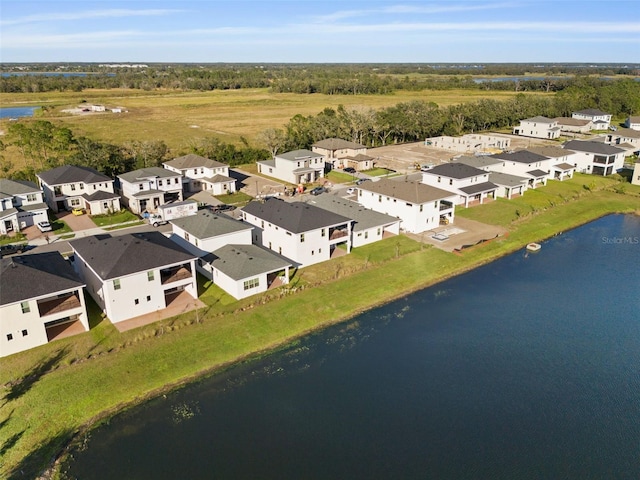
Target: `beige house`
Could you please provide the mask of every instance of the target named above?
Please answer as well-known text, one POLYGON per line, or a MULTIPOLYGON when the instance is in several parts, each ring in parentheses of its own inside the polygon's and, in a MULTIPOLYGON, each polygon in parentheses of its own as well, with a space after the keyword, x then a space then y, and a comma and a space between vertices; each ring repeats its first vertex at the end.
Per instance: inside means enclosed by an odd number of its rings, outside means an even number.
POLYGON ((312 144, 312 152, 323 155, 327 164, 331 165, 332 168, 337 169, 350 167, 358 171, 372 169, 374 166, 374 159, 366 154, 367 150, 366 146, 337 138, 328 138, 312 144))
POLYGON ((463 153, 488 152, 497 154, 496 150, 510 150, 511 138, 492 135, 468 134, 460 137, 442 136, 427 138, 424 145, 439 149, 463 153))
POLYGON ((640 185, 640 162, 636 162, 634 166, 633 175, 632 173, 631 183, 635 185, 640 185))
POLYGON ((558 117, 554 119, 557 123, 563 133, 572 133, 587 134, 594 128, 593 121, 586 119, 581 119, 566 117, 558 117))
POLYGON ((630 129, 636 130, 640 130, 640 116, 629 116, 626 120, 624 126, 630 129))

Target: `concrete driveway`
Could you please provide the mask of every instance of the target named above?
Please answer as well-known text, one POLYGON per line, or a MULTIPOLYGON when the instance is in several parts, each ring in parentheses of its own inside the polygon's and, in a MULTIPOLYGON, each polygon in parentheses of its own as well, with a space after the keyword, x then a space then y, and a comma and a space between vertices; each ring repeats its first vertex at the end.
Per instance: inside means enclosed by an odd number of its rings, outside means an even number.
POLYGON ((78 216, 74 215, 70 212, 65 211, 55 214, 56 218, 63 221, 74 231, 78 231, 96 228, 95 224, 87 214, 82 215, 78 216))
POLYGON ((259 195, 284 194, 285 184, 273 179, 255 175, 240 169, 236 168, 230 170, 230 176, 236 180, 236 185, 240 191, 255 198, 259 195))

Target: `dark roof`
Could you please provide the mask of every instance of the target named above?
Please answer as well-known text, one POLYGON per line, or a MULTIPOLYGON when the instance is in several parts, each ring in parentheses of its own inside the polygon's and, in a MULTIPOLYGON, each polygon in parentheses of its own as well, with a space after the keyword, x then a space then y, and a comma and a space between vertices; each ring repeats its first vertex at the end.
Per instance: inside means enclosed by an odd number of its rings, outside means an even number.
POLYGON ((169 170, 165 168, 157 167, 148 167, 124 173, 117 176, 121 179, 129 183, 133 183, 139 181, 143 179, 154 178, 168 178, 179 177, 180 175, 179 173, 169 170))
POLYGON ((471 195, 483 192, 494 190, 498 188, 496 185, 490 182, 486 182, 482 183, 464 187, 458 189, 470 196, 471 195))
POLYGON ((536 169, 526 172, 527 174, 537 178, 540 177, 547 176, 549 173, 545 171, 539 169, 536 169))
MULTIPOLYGON (((415 204, 421 204, 455 196, 456 194, 451 192, 418 182, 414 181, 403 181, 387 179, 383 179, 375 182, 366 182, 357 187, 364 191, 368 191, 379 194, 398 199, 415 204)), ((487 172, 481 171, 484 175, 487 172)))
POLYGON ((528 118, 520 121, 523 122, 528 122, 547 123, 554 123, 556 119, 552 119, 542 116, 535 116, 537 117, 528 118))
POLYGON ((194 154, 188 154, 163 163, 164 165, 168 165, 174 168, 180 169, 197 168, 203 167, 204 168, 215 168, 226 167, 229 165, 213 160, 194 154))
POLYGON ((486 171, 462 163, 454 162, 438 165, 422 173, 442 176, 450 178, 461 179, 487 174, 486 171))
POLYGON ((349 218, 336 214, 315 206, 300 202, 288 202, 275 198, 268 198, 263 202, 253 201, 243 208, 242 210, 263 220, 278 226, 292 233, 301 233, 317 229, 350 222, 349 218))
POLYGON ((201 240, 245 230, 250 230, 254 228, 253 225, 236 220, 226 215, 218 213, 214 213, 206 209, 200 211, 195 215, 178 218, 169 222, 185 231, 194 237, 201 240))
POLYGON ((82 195, 83 198, 90 202, 96 201, 105 200, 116 198, 120 198, 119 194, 98 190, 90 194, 86 194, 86 193, 82 195))
POLYGON ((591 108, 589 109, 585 109, 574 112, 572 113, 575 113, 592 116, 596 116, 609 115, 609 114, 600 110, 591 108))
POLYGON ((503 160, 484 155, 480 156, 462 156, 456 159, 456 162, 465 164, 475 168, 480 168, 494 165, 503 163, 503 160))
POLYGON ((499 185, 511 187, 519 186, 527 183, 528 179, 526 178, 500 172, 490 172, 489 177, 490 182, 499 185))
POLYGON ((226 245, 204 257, 204 260, 212 264, 217 269, 234 280, 238 281, 258 275, 265 274, 280 270, 292 266, 292 262, 273 252, 256 245, 239 245, 231 244, 226 245))
POLYGON ((536 163, 541 161, 548 160, 548 157, 538 154, 528 150, 519 150, 519 151, 508 153, 500 153, 491 156, 494 158, 498 158, 503 160, 516 162, 526 164, 536 163))
POLYGON ((316 147, 328 150, 334 151, 340 149, 359 149, 366 148, 364 145, 349 141, 337 138, 329 138, 317 142, 312 145, 312 147, 316 147))
POLYGON ((573 165, 566 163, 565 164, 564 162, 553 166, 555 167, 553 168, 564 171, 575 169, 576 167, 573 165))
POLYGON ((609 155, 613 155, 624 152, 624 150, 614 147, 604 143, 598 142, 588 141, 572 140, 564 144, 563 148, 585 152, 597 154, 609 155))
POLYGON ((559 146, 551 145, 544 146, 530 147, 527 150, 536 154, 551 158, 555 158, 562 157, 575 153, 570 151, 559 146))
POLYGON ((320 154, 306 149, 300 149, 298 150, 291 151, 276 155, 277 158, 293 161, 300 160, 308 158, 313 158, 324 157, 320 154))
POLYGON ((94 183, 109 182, 113 181, 111 178, 98 172, 94 169, 87 167, 69 165, 65 165, 37 174, 37 175, 43 182, 50 186, 74 183, 83 183, 87 184, 94 183))
POLYGON ((212 177, 206 178, 202 178, 201 181, 205 181, 213 184, 218 183, 222 183, 235 182, 235 179, 224 175, 218 174, 217 174, 212 177))
POLYGON ((592 120, 582 119, 578 119, 570 117, 556 117, 555 119, 558 123, 562 125, 573 126, 584 126, 588 125, 591 121, 592 120))
POLYGON ((118 278, 123 276, 185 262, 197 258, 159 232, 153 230, 152 232, 128 234, 114 237, 108 235, 99 235, 83 238, 69 242, 74 251, 104 280, 118 278))
POLYGON ((382 226, 384 226, 399 222, 399 219, 364 207, 358 203, 335 195, 326 194, 322 194, 306 201, 311 204, 349 218, 355 221, 352 231, 356 232, 382 226))
POLYGON ((0 276, 2 280, 2 288, 0 288, 0 305, 5 305, 81 287, 85 285, 75 272, 72 266, 57 252, 52 252, 23 255, 1 258, 0 276))
POLYGON ((9 196, 12 196, 25 193, 32 193, 41 192, 42 190, 38 187, 34 183, 26 181, 16 181, 4 178, 0 178, 0 192, 9 196))

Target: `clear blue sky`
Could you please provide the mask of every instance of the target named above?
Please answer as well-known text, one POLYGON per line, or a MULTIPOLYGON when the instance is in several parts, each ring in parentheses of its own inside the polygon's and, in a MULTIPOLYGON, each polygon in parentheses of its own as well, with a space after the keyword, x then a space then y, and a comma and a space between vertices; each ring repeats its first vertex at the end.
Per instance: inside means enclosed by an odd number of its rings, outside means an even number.
POLYGON ((214 0, 154 1, 0 0, 0 61, 7 62, 389 62, 606 62, 640 63, 640 0, 567 0, 507 1, 493 0, 388 1, 343 0, 278 1, 214 0))

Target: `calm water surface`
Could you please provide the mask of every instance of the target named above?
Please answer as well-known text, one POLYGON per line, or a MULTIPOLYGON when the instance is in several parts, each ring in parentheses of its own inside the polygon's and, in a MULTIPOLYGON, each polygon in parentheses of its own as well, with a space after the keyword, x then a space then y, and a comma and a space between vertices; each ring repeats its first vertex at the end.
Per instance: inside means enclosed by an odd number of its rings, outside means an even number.
POLYGON ((34 115, 34 111, 41 107, 8 107, 4 108, 0 108, 0 118, 8 118, 31 117, 34 115))
POLYGON ((546 241, 538 254, 518 253, 362 315, 352 321, 306 338, 287 350, 208 379, 119 416, 92 434, 84 450, 76 453, 67 468, 70 477, 81 479, 480 479, 640 479, 640 217, 613 215, 546 241))

